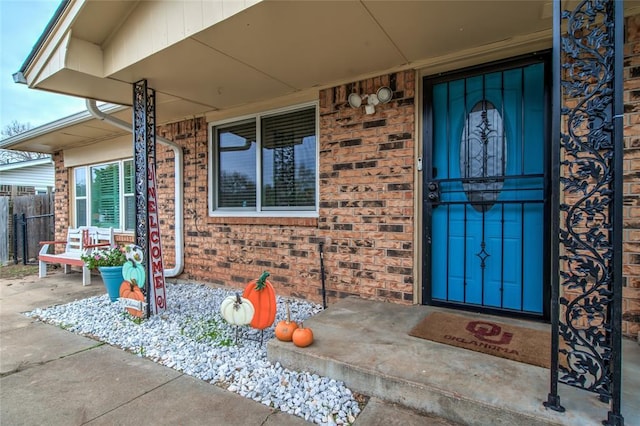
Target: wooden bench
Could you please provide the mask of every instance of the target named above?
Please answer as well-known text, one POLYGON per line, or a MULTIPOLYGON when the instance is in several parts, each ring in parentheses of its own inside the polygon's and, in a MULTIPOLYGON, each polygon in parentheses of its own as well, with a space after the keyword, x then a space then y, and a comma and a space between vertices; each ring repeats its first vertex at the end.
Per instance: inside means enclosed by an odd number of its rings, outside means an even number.
POLYGON ((67 241, 43 241, 39 243, 43 246, 39 253, 39 277, 42 278, 46 277, 48 263, 60 264, 64 266, 64 274, 69 273, 71 266, 81 267, 83 275, 83 285, 89 285, 91 282, 91 271, 85 266, 84 261, 80 258, 84 254, 88 254, 93 250, 100 247, 107 247, 114 244, 114 239, 113 228, 84 227, 76 228, 68 228, 67 241), (64 252, 56 254, 49 253, 49 248, 59 244, 65 244, 65 248, 64 252))

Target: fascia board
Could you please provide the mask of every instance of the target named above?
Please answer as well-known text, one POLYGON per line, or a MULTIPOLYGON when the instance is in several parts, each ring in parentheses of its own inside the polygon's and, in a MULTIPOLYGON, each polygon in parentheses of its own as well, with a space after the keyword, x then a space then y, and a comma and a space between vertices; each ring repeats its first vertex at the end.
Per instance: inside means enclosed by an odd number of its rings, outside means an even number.
MULTIPOLYGON (((52 57, 63 43, 69 39, 69 33, 73 22, 82 8, 86 0, 71 0, 62 12, 60 17, 43 40, 39 44, 34 47, 35 52, 32 52, 32 57, 30 62, 23 65, 21 72, 25 78, 30 89, 35 86, 44 70, 47 69, 49 74, 54 73, 50 63, 52 57)), ((56 66, 61 68, 64 64, 59 62, 56 66)))
POLYGON ((24 168, 27 167, 31 167, 35 166, 53 164, 52 158, 44 158, 40 159, 22 161, 13 163, 9 163, 0 165, 0 171, 5 171, 24 168))

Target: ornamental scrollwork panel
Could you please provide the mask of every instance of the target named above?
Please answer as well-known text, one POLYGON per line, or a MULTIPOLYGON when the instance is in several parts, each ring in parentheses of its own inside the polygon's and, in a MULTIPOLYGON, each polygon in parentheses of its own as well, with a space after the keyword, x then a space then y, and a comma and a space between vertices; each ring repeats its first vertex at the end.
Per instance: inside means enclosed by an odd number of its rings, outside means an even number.
POLYGON ((583 1, 575 10, 563 12, 562 19, 567 23, 567 31, 561 40, 562 133, 560 137, 560 188, 561 192, 559 241, 560 245, 560 310, 559 381, 597 393, 606 401, 611 395, 610 359, 612 350, 610 309, 612 301, 613 269, 612 214, 614 173, 613 95, 614 81, 614 64, 613 1, 583 1))

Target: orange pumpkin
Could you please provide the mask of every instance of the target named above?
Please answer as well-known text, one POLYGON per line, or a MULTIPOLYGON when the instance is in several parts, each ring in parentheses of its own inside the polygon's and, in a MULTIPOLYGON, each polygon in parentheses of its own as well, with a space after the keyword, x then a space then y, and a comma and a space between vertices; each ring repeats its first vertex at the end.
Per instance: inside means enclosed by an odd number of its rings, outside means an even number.
POLYGON ((262 330, 272 325, 275 320, 276 312, 276 300, 274 288, 267 278, 270 274, 265 270, 259 279, 250 281, 245 288, 242 297, 249 300, 254 307, 255 312, 252 320, 250 324, 251 327, 262 330))
POLYGON ((293 331, 292 340, 294 344, 299 347, 306 347, 312 344, 314 340, 313 333, 310 328, 305 328, 302 322, 300 327, 293 331))
MULTIPOLYGON (((144 303, 145 297, 140 288, 136 285, 128 281, 123 281, 120 288, 119 294, 121 298, 136 300, 144 303)), ((134 308, 126 307, 127 311, 133 316, 138 317, 143 317, 143 311, 134 308)))
POLYGON ((287 299, 286 304, 286 308, 287 312, 286 321, 282 321, 278 322, 275 328, 275 335, 278 340, 285 341, 292 341, 292 336, 294 332, 298 327, 297 323, 290 320, 290 313, 289 302, 287 299))

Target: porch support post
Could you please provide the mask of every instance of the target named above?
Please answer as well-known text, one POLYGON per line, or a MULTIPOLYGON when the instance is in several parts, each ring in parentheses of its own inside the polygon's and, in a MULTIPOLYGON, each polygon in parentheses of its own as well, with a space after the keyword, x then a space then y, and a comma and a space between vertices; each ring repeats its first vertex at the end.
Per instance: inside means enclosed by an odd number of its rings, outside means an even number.
POLYGON ((163 312, 166 307, 166 298, 158 216, 155 166, 156 162, 156 154, 155 91, 148 88, 146 80, 140 80, 133 85, 133 119, 135 183, 136 217, 135 236, 136 244, 144 250, 147 267, 147 278, 145 288, 145 294, 147 305, 147 316, 163 312))
POLYGON ((560 0, 554 3, 554 38, 553 177, 553 183, 557 186, 552 203, 554 218, 552 288, 552 341, 551 388, 544 406, 561 411, 558 382, 584 389, 598 394, 601 401, 608 404, 609 410, 605 425, 622 426, 621 399, 622 229, 623 149, 622 130, 623 106, 622 102, 623 38, 623 2, 608 0, 582 0, 573 10, 561 12, 560 0), (566 24, 566 34, 560 35, 563 20, 566 24))
POLYGON ((551 344, 550 391, 546 400, 543 404, 547 408, 563 413, 565 409, 561 404, 558 392, 558 378, 559 374, 558 366, 559 330, 559 226, 559 192, 556 187, 560 179, 560 148, 561 90, 560 84, 561 78, 561 67, 560 63, 561 57, 561 2, 557 0, 553 2, 553 40, 552 63, 552 92, 551 96, 552 110, 551 128, 552 133, 551 137, 552 147, 551 152, 552 158, 551 173, 553 189, 551 198, 552 224, 551 251, 551 300, 550 307, 551 329, 551 344))
POLYGON ((613 302, 610 307, 609 314, 611 326, 612 351, 611 362, 612 369, 611 373, 612 401, 606 425, 624 426, 624 419, 621 413, 622 375, 622 307, 623 276, 622 272, 623 254, 623 175, 624 141, 623 137, 624 121, 624 88, 624 24, 623 1, 615 1, 613 23, 615 56, 614 61, 613 125, 614 161, 614 175, 612 216, 613 220, 613 283, 613 302))

